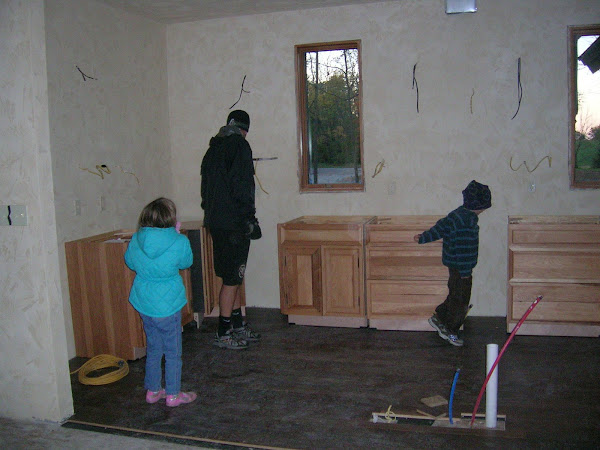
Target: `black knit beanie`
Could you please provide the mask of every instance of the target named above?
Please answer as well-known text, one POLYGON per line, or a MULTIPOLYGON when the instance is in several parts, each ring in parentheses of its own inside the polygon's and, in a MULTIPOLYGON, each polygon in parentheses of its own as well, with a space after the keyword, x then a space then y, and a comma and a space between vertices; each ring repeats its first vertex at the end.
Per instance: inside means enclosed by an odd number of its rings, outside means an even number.
POLYGON ((250 121, 248 113, 242 110, 235 110, 228 114, 227 121, 227 125, 234 125, 248 132, 250 124, 250 121))
POLYGON ((488 186, 479 183, 473 179, 462 192, 464 201, 463 206, 470 210, 483 210, 491 207, 491 192, 488 186))

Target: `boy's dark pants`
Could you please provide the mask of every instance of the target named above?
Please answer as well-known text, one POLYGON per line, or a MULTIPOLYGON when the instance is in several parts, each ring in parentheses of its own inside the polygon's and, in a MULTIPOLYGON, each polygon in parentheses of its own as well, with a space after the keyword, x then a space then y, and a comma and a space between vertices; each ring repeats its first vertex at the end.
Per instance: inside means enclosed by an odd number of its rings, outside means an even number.
POLYGON ((449 276, 448 285, 449 293, 445 301, 437 307, 435 311, 440 321, 445 325, 449 332, 456 334, 461 326, 468 311, 468 307, 470 302, 472 283, 472 275, 463 279, 457 269, 449 268, 449 276))

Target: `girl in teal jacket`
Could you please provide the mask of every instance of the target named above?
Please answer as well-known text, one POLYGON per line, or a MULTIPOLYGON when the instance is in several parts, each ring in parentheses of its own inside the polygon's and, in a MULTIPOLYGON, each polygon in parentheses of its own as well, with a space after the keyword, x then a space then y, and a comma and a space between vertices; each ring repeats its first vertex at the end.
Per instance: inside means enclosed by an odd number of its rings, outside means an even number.
POLYGON ((181 310, 187 301, 184 284, 178 271, 190 267, 193 261, 191 246, 187 237, 178 233, 176 229, 176 206, 170 199, 158 198, 144 207, 139 217, 138 230, 132 237, 125 254, 125 261, 128 267, 136 273, 128 300, 141 316, 146 336, 146 368, 144 384, 147 390, 146 401, 154 404, 165 397, 167 406, 177 406, 194 401, 197 395, 193 392, 181 392, 182 343, 181 338, 181 310), (161 388, 162 370, 161 366, 163 354, 165 358, 165 389, 161 388))

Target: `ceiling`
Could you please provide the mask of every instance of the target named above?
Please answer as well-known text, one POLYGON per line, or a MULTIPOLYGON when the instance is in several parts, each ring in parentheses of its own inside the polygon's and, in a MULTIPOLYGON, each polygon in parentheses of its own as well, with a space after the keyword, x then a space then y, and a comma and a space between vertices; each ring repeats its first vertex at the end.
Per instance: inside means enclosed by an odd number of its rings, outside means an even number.
POLYGON ((316 8, 341 6, 345 5, 373 3, 386 0, 96 0, 102 3, 162 23, 169 24, 227 17, 316 8))

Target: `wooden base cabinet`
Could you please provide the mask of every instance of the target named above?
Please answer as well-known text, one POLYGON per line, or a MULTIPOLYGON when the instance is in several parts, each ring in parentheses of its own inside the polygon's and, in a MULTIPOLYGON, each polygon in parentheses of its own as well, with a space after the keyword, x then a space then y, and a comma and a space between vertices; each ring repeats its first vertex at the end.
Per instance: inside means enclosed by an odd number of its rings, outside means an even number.
MULTIPOLYGON (((65 243, 67 269, 72 317, 76 350, 76 356, 90 358, 100 354, 107 354, 133 361, 146 355, 146 344, 142 321, 138 313, 128 301, 130 289, 136 274, 125 265, 124 255, 133 231, 118 230, 65 243)), ((190 322, 194 319, 191 303, 191 290, 189 269, 181 271, 189 303, 182 309, 182 325, 190 322)))
POLYGON ((364 224, 372 218, 368 216, 304 216, 278 225, 278 245, 279 259, 281 312, 288 315, 288 322, 298 324, 324 326, 359 327, 367 326, 364 299, 364 261, 363 246, 364 224))
POLYGON ((423 331, 433 331, 427 321, 437 306, 445 300, 447 293, 448 270, 441 262, 441 241, 424 244, 414 242, 413 237, 434 225, 441 216, 378 216, 366 225, 366 264, 367 316, 369 320, 369 326, 380 329, 423 331))
POLYGON ((281 310, 292 324, 361 327, 369 326, 382 329, 434 331, 427 322, 436 306, 446 298, 448 271, 441 263, 441 242, 419 245, 413 241, 413 236, 431 227, 441 217, 435 216, 306 216, 278 225, 281 310))
POLYGON ((600 216, 522 216, 508 218, 508 274, 507 331, 511 332, 537 296, 542 295, 542 299, 519 329, 518 334, 573 336, 587 336, 596 337, 600 335, 600 216))

